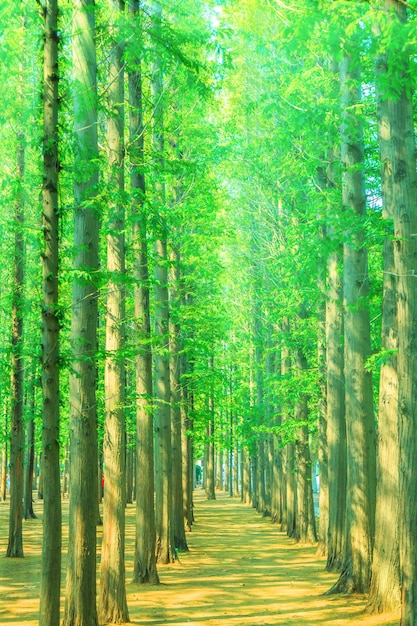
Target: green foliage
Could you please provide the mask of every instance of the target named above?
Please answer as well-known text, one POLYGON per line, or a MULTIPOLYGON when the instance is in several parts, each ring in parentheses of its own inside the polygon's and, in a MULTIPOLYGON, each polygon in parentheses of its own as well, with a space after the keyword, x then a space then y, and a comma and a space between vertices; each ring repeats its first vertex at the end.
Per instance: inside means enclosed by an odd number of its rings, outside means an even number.
MULTIPOLYGON (((292 3, 246 0, 215 3, 165 0, 160 35, 152 24, 148 2, 138 20, 133 21, 127 11, 115 20, 107 3, 97 3, 97 36, 99 71, 99 106, 100 178, 96 208, 102 217, 101 268, 106 266, 106 238, 112 218, 111 207, 117 199, 126 205, 127 272, 118 278, 125 288, 127 336, 123 356, 127 364, 126 409, 129 435, 134 439, 134 358, 148 344, 159 350, 154 339, 135 335, 132 223, 139 218, 128 211, 132 199, 143 201, 148 230, 149 286, 154 287, 153 241, 166 227, 169 246, 179 251, 181 279, 170 316, 181 332, 181 354, 188 364, 182 381, 193 398, 194 437, 202 443, 209 414, 208 399, 213 399, 218 445, 230 446, 230 419, 236 436, 249 448, 265 433, 275 433, 281 442, 293 441, 300 424, 291 418, 301 393, 309 397, 309 431, 314 432, 319 392, 316 349, 318 328, 317 307, 322 295, 317 285, 319 266, 325 264, 328 254, 343 244, 368 247, 371 282, 370 296, 364 304, 370 309, 374 354, 368 362, 370 371, 390 355, 380 352, 381 249, 384 238, 391 235, 392 226, 381 219, 380 166, 376 136, 374 58, 388 47, 392 52, 388 74, 378 78, 387 97, 396 96, 405 85, 412 91, 416 81, 415 16, 405 26, 391 21, 373 3, 329 2, 302 0, 292 3), (138 165, 126 140, 126 174, 138 166, 146 180, 146 193, 131 191, 127 175, 125 195, 117 198, 109 175, 106 148, 107 97, 108 49, 115 41, 122 42, 126 70, 141 70, 143 86, 144 160, 138 165), (341 121, 337 64, 353 40, 363 69, 360 116, 363 121, 368 210, 360 220, 342 208, 340 187, 342 171, 337 147, 341 121), (156 55, 163 65, 164 154, 155 154, 152 141, 151 83, 156 55), (304 371, 296 371, 293 356, 298 349, 308 362, 304 371), (290 350, 290 372, 282 374, 281 353, 290 350), (165 185, 166 201, 162 203, 156 188, 165 185)), ((25 231, 27 276, 25 288, 25 359, 39 358, 40 280, 40 140, 41 22, 33 3, 22 2, 17 10, 13 3, 2 3, 0 45, 6 62, 0 64, 2 125, 0 172, 0 282, 6 287, 0 292, 1 381, 9 380, 10 293, 13 228, 10 209, 16 198, 15 154, 19 131, 24 130, 28 159, 24 185, 27 213, 25 231), (22 13, 26 14, 27 60, 22 66, 22 13), (24 107, 17 102, 19 80, 24 84, 24 107)), ((61 3, 60 60, 60 298, 63 442, 67 439, 69 350, 72 282, 92 279, 89 268, 73 271, 73 185, 74 173, 71 55, 71 2, 61 3)), ((103 387, 104 323, 108 275, 103 268, 96 277, 100 310, 99 346, 99 419, 102 424, 105 391, 103 387)), ((0 415, 8 405, 8 384, 0 385, 0 415)))

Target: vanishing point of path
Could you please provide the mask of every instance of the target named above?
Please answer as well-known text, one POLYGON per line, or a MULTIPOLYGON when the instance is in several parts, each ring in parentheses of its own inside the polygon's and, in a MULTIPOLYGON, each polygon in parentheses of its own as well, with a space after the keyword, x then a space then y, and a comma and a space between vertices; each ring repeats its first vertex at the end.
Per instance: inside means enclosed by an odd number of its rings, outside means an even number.
MULTIPOLYGON (((187 535, 190 551, 180 555, 179 561, 173 564, 159 567, 161 586, 141 587, 130 582, 133 567, 132 558, 134 547, 134 505, 127 506, 126 568, 127 590, 131 623, 138 626, 346 626, 398 626, 399 620, 397 615, 371 616, 363 613, 365 602, 364 597, 336 596, 328 597, 322 595, 336 579, 336 575, 324 572, 324 560, 315 557, 315 548, 296 545, 269 520, 257 514, 251 507, 241 504, 239 500, 220 492, 215 501, 207 501, 201 489, 195 492, 195 524, 191 533, 187 535)), ((7 559, 3 556, 7 547, 8 505, 0 503, 0 626, 38 626, 39 588, 41 553, 42 503, 38 502, 34 506, 39 519, 24 522, 25 559, 7 559)), ((67 511, 68 502, 64 500, 64 520, 63 591, 66 560, 67 511)), ((99 542, 102 531, 98 528, 99 542)))

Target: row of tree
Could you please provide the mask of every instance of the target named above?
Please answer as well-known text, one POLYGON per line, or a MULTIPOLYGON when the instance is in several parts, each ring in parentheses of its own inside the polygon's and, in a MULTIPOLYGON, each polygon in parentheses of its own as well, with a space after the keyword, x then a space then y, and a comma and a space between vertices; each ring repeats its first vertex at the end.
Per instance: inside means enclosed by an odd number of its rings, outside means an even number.
POLYGON ((187 549, 185 530, 191 526, 194 457, 203 453, 206 496, 214 499, 216 486, 237 494, 298 540, 316 542, 329 570, 341 571, 333 591, 370 592, 370 607, 377 612, 402 605, 402 625, 415 624, 415 566, 413 349, 416 170, 414 129, 415 9, 400 0, 378 0, 368 5, 299 0, 290 7, 281 0, 213 3, 174 3, 77 0, 73 2, 40 2, 38 13, 29 5, 1 8, 9 64, 3 70, 3 126, 1 206, 14 206, 14 215, 2 211, 2 282, 1 330, 5 338, 2 380, 11 375, 11 391, 2 387, 4 450, 10 433, 10 524, 8 556, 22 556, 23 435, 40 456, 44 504, 44 532, 40 624, 59 623, 61 518, 60 471, 70 449, 70 532, 64 625, 128 621, 124 576, 124 505, 133 493, 136 500, 135 582, 158 582, 157 563, 173 560, 178 549, 187 549), (101 466, 104 472, 103 537, 98 611, 96 607, 96 529, 101 466), (312 459, 320 467, 320 526, 317 538, 312 493, 312 459), (43 99, 38 99, 43 53, 43 99), (38 330, 39 302, 42 313, 42 337, 38 330), (135 461, 136 489, 129 481, 135 461), (37 148, 42 138, 43 165, 37 148), (22 49, 31 62, 22 64, 22 49))

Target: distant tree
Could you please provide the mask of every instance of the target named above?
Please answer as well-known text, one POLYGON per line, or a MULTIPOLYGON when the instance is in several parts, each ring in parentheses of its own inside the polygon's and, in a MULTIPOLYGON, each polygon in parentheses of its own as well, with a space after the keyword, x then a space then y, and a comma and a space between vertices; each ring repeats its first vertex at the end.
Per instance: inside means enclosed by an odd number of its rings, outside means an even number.
MULTIPOLYGON (((170 319, 170 380, 171 402, 171 441, 172 463, 172 518, 173 540, 176 550, 187 551, 188 547, 185 533, 183 492, 182 453, 182 433, 181 390, 180 324, 177 316, 176 320, 171 314, 170 319)), ((170 258, 171 263, 169 296, 170 302, 170 310, 173 311, 179 304, 180 270, 180 254, 177 246, 173 244, 171 249, 170 258)))
POLYGON ((206 443, 205 450, 205 492, 208 500, 212 500, 216 499, 215 490, 215 409, 214 386, 214 358, 212 355, 209 360, 210 366, 210 373, 212 380, 208 390, 207 405, 206 443))
POLYGON ((25 446, 24 475, 23 504, 23 515, 24 519, 36 519, 36 515, 33 508, 33 493, 32 495, 33 486, 35 454, 35 416, 36 406, 35 369, 32 365, 26 390, 27 398, 27 403, 28 413, 26 421, 25 446))
MULTIPOLYGON (((312 476, 311 457, 309 443, 309 432, 308 428, 309 422, 308 394, 304 392, 300 392, 295 403, 295 422, 299 422, 299 426, 296 433, 295 450, 296 457, 297 511, 294 536, 297 541, 304 543, 315 543, 317 540, 312 485, 312 476)), ((298 347, 295 352, 294 359, 295 375, 301 376, 309 366, 303 350, 298 347)))

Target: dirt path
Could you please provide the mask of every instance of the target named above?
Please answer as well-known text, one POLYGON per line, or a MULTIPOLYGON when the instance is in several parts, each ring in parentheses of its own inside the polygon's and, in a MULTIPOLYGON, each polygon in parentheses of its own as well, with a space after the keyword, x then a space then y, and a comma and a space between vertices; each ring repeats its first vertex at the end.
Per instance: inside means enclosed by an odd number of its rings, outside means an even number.
MULTIPOLYGON (((221 493, 216 501, 206 502, 201 491, 195 494, 196 523, 188 536, 190 552, 180 555, 180 562, 159 568, 162 584, 157 587, 139 587, 129 582, 127 589, 132 624, 160 626, 246 626, 265 625, 298 626, 302 625, 327 626, 337 625, 398 626, 399 620, 397 615, 369 616, 363 613, 365 602, 364 597, 323 597, 322 593, 329 588, 336 577, 324 571, 324 561, 316 558, 314 548, 296 546, 268 520, 256 514, 254 510, 221 493)), ((41 520, 24 522, 25 560, 0 559, 0 626, 26 625, 36 626, 39 588, 41 520)), ((132 569, 131 555, 134 537, 133 523, 134 507, 128 508, 127 543, 127 577, 129 581, 132 569)), ((0 504, 0 554, 4 555, 7 544, 7 507, 0 504)), ((40 504, 35 508, 41 513, 40 504)))

